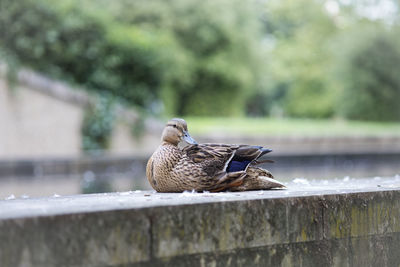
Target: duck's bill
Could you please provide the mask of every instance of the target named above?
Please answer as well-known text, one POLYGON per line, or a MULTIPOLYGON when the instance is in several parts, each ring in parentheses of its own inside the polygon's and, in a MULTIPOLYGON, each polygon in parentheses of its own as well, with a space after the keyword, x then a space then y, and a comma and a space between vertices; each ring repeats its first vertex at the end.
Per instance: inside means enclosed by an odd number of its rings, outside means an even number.
POLYGON ((198 144, 189 134, 189 133, 185 131, 184 133, 183 140, 185 142, 189 144, 198 144))

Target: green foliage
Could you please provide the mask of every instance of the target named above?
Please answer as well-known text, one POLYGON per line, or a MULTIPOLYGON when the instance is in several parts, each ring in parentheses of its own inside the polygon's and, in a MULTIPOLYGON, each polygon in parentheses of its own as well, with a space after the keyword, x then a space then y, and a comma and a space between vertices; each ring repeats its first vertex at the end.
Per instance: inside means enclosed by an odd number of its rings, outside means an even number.
POLYGON ((115 8, 114 13, 119 20, 150 29, 164 30, 171 33, 180 49, 176 57, 176 62, 171 68, 172 73, 168 73, 168 79, 163 90, 162 95, 167 113, 178 115, 209 115, 213 114, 224 115, 236 115, 242 113, 248 92, 255 89, 262 72, 263 56, 260 46, 260 28, 261 24, 258 18, 257 6, 251 1, 227 0, 208 0, 204 1, 188 0, 169 0, 135 1, 119 0, 120 6, 115 8))
POLYGON ((82 127, 82 149, 91 153, 95 153, 98 151, 104 150, 108 148, 113 128, 113 123, 115 115, 113 108, 113 101, 108 97, 101 96, 103 97, 98 97, 96 102, 91 104, 86 111, 82 127))
MULTIPOLYGON (((201 115, 236 116, 240 115, 263 116, 267 115, 316 118, 325 118, 339 115, 355 119, 382 120, 398 120, 399 81, 396 73, 399 57, 398 25, 400 16, 393 11, 390 20, 374 20, 361 13, 375 4, 370 1, 359 1, 285 0, 251 1, 231 0, 152 0, 142 1, 120 0, 65 0, 61 1, 41 0, 2 0, 0 4, 0 57, 13 66, 26 65, 46 74, 97 92, 104 93, 151 112, 171 116, 201 115), (337 5, 337 11, 329 13, 326 8, 326 4, 337 5), (337 36, 347 36, 348 42, 337 42, 337 36), (366 28, 375 28, 379 25, 379 30, 369 32, 366 28)), ((96 141, 85 141, 88 148, 106 147, 106 142, 97 140, 96 134, 86 134, 96 141)))
POLYGON ((329 49, 329 42, 337 30, 333 20, 325 10, 321 1, 312 0, 286 1, 272 0, 267 2, 266 27, 270 41, 274 44, 269 52, 270 58, 270 67, 272 83, 270 83, 270 95, 273 99, 273 103, 269 108, 281 108, 287 115, 297 117, 331 117, 334 112, 334 94, 326 77, 330 64, 331 57, 329 49))
POLYGON ((261 37, 259 32, 260 22, 257 17, 253 3, 236 0, 201 1, 189 0, 169 0, 136 1, 116 0, 111 4, 104 0, 88 1, 69 0, 57 2, 46 0, 24 0, 16 1, 6 0, 7 14, 1 18, 1 24, 8 27, 0 46, 15 54, 21 62, 47 74, 81 85, 89 89, 111 93, 126 100, 130 103, 149 109, 157 100, 162 99, 167 113, 180 115, 191 114, 209 114, 232 115, 242 113, 247 91, 254 90, 258 79, 261 75, 259 66, 262 56, 258 45, 261 37))
POLYGON ((269 97, 266 93, 260 92, 256 92, 248 98, 246 102, 246 114, 252 117, 261 117, 267 115, 269 112, 268 104, 269 97))
POLYGON ((163 69, 168 61, 160 47, 168 48, 171 42, 165 34, 155 31, 144 31, 133 25, 118 24, 107 14, 99 11, 93 12, 89 9, 84 9, 75 1, 64 1, 58 2, 43 0, 22 0, 16 1, 4 0, 0 20, 0 25, 7 28, 2 30, 2 37, 0 41, 0 46, 9 54, 15 55, 16 59, 23 64, 57 78, 63 79, 91 90, 109 93, 127 100, 131 104, 147 107, 159 96, 159 92, 163 82, 163 69))
POLYGON ((400 40, 393 36, 398 36, 395 29, 389 30, 379 27, 368 28, 362 27, 357 27, 357 29, 347 33, 347 38, 351 38, 351 42, 348 41, 341 44, 342 48, 342 56, 338 58, 337 67, 338 73, 342 80, 343 90, 338 104, 339 112, 349 119, 384 121, 400 121, 400 77, 399 73, 400 59, 400 40))

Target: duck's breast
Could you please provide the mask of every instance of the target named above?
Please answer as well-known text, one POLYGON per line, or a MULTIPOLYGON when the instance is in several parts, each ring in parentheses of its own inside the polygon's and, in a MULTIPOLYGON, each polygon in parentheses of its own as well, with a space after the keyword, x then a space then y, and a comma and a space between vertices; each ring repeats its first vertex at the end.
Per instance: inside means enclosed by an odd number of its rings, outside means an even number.
POLYGON ((158 191, 169 191, 176 186, 177 181, 175 172, 176 166, 179 161, 181 156, 178 148, 173 147, 169 146, 160 146, 153 154, 147 165, 147 177, 151 185, 158 191))

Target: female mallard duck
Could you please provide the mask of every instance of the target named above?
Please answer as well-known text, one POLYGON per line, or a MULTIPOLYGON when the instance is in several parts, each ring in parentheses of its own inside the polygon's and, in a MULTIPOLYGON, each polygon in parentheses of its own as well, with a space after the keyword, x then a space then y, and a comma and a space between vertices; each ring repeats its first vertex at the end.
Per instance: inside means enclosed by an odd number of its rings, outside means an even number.
POLYGON ((175 119, 169 120, 164 129, 162 135, 162 143, 153 154, 147 163, 146 174, 149 182, 154 189, 159 192, 181 192, 186 190, 207 191, 215 192, 226 190, 237 191, 254 190, 276 188, 282 188, 285 186, 274 179, 269 171, 253 166, 261 162, 260 157, 272 151, 260 146, 217 144, 199 144, 189 136, 186 122, 182 119, 175 119), (186 143, 189 144, 182 148, 177 144, 186 143))

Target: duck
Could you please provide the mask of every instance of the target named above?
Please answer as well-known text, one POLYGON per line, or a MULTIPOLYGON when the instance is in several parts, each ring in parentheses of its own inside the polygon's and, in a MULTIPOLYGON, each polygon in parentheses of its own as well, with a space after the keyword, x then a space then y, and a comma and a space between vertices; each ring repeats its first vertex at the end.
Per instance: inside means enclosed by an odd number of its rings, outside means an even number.
POLYGON ((160 145, 148 160, 146 167, 146 176, 151 186, 158 192, 182 192, 187 191, 208 192, 233 191, 240 191, 273 189, 277 188, 282 189, 286 186, 274 179, 273 175, 267 170, 256 166, 257 164, 273 161, 267 160, 262 160, 262 157, 273 150, 261 146, 226 144, 207 143, 199 144, 190 136, 186 121, 180 118, 173 118, 167 122, 162 133, 160 145))

